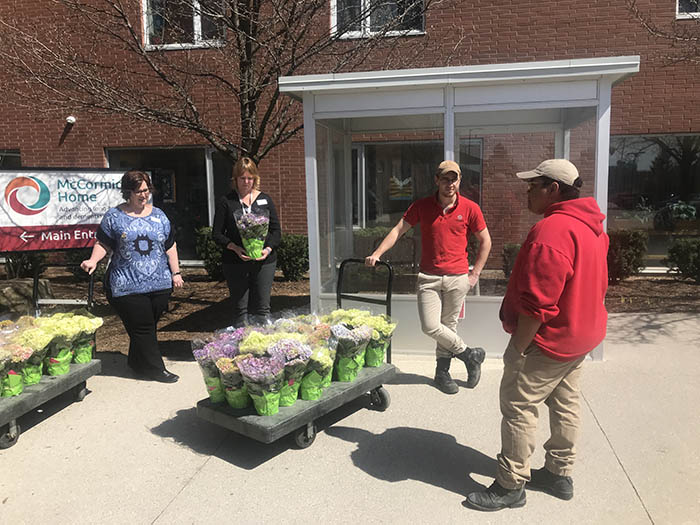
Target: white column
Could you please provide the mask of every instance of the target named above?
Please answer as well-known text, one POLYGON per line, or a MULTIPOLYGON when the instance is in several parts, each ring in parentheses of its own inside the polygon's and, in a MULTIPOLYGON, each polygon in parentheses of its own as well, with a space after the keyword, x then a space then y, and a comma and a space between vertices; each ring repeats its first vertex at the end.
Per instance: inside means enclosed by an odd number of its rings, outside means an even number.
POLYGON ((455 126, 454 103, 454 88, 448 85, 445 89, 445 103, 444 126, 444 160, 455 160, 455 126))
POLYGON ((601 79, 599 82, 599 102, 597 110, 596 148, 595 165, 594 196, 602 212, 607 217, 603 226, 607 229, 608 178, 609 172, 610 123, 611 92, 612 86, 611 81, 607 79, 601 79))
POLYGON ((305 93, 303 99, 305 165, 306 181, 307 226, 308 230, 310 277, 310 306, 312 312, 319 311, 321 282, 320 265, 320 254, 317 183, 316 146, 316 128, 313 116, 314 102, 314 94, 305 93))
POLYGON ((208 212, 209 226, 213 226, 216 203, 215 198, 213 164, 213 148, 206 148, 205 153, 205 169, 207 190, 208 202, 208 212))

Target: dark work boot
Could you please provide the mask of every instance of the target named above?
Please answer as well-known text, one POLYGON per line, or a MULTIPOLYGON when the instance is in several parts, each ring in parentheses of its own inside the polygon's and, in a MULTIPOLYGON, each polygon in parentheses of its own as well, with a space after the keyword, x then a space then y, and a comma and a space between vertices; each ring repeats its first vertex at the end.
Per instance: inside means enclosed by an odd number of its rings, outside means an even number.
POLYGON ((572 499, 574 494, 573 485, 573 479, 569 476, 563 476, 552 473, 544 467, 540 469, 531 471, 531 480, 525 485, 529 489, 541 490, 563 500, 568 500, 572 499))
POLYGON ((464 351, 454 356, 465 363, 468 375, 466 387, 472 389, 476 387, 480 380, 481 372, 481 365, 485 358, 485 352, 483 348, 479 347, 472 348, 466 347, 464 351))
POLYGON ((436 387, 444 393, 449 394, 456 394, 458 391, 458 386, 452 379, 449 372, 451 358, 438 358, 437 362, 434 382, 436 387))
POLYGON ((495 480, 490 487, 483 491, 470 493, 467 497, 466 504, 475 509, 483 511, 496 511, 508 508, 514 508, 523 507, 526 503, 526 495, 523 487, 516 489, 510 490, 503 487, 495 480))

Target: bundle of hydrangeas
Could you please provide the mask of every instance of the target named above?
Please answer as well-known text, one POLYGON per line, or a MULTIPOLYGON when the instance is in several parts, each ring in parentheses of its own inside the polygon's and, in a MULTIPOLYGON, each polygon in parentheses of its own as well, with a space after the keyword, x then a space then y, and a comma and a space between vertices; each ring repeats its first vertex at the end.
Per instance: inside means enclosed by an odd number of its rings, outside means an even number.
POLYGON ((88 363, 92 360, 95 348, 95 334, 98 328, 102 326, 103 322, 103 318, 92 315, 85 310, 74 312, 65 318, 63 322, 71 323, 75 324, 77 334, 72 344, 73 358, 73 362, 78 363, 88 363))
POLYGON ((218 368, 209 352, 210 348, 205 340, 194 340, 192 343, 192 353, 200 368, 210 399, 213 403, 219 403, 225 401, 225 395, 218 368))
POLYGON ((28 348, 33 352, 25 364, 22 370, 23 381, 25 385, 30 385, 38 383, 41 379, 43 364, 54 336, 51 332, 39 327, 35 327, 23 330, 18 330, 11 338, 12 343, 20 345, 28 348))
POLYGON ((240 344, 239 350, 241 354, 249 353, 259 357, 266 355, 268 348, 277 342, 283 339, 292 339, 303 343, 307 340, 304 334, 288 332, 279 332, 263 333, 264 329, 257 327, 248 333, 243 339, 240 344))
POLYGON ((300 395, 303 400, 317 400, 321 398, 323 389, 330 381, 333 369, 335 355, 326 343, 313 346, 311 355, 307 365, 306 373, 301 381, 300 390, 300 395))
POLYGON ((218 370, 226 402, 233 408, 238 409, 247 407, 250 403, 250 399, 243 381, 237 362, 243 357, 239 353, 239 345, 242 339, 250 331, 247 327, 236 328, 230 327, 216 334, 215 339, 206 345, 208 351, 218 370))
POLYGON ((73 357, 73 352, 72 347, 74 342, 80 334, 80 330, 79 326, 69 321, 73 314, 67 313, 58 313, 48 317, 43 317, 37 318, 34 322, 36 326, 53 335, 48 354, 45 359, 45 369, 48 374, 52 376, 57 376, 67 374, 70 368, 70 363, 73 357))
POLYGON ((295 339, 282 339, 268 347, 268 352, 271 357, 281 360, 284 364, 284 383, 281 389, 279 404, 281 406, 290 406, 294 404, 298 398, 299 388, 312 352, 309 346, 295 339))
POLYGON ((32 356, 32 350, 27 347, 17 344, 11 343, 3 348, 4 357, 0 357, 0 361, 4 361, 3 371, 0 375, 0 396, 5 397, 15 396, 21 394, 23 390, 22 371, 27 361, 32 356))
POLYGON ((253 259, 257 259, 262 256, 262 252, 269 228, 269 214, 266 209, 258 213, 243 213, 242 210, 237 210, 234 214, 234 218, 241 237, 242 242, 247 255, 253 259))
POLYGON ((364 366, 377 367, 381 365, 384 361, 387 349, 391 341, 391 338, 396 327, 396 323, 392 323, 390 318, 385 315, 373 315, 368 311, 356 309, 347 309, 349 310, 338 309, 329 314, 322 319, 333 324, 341 323, 352 329, 362 326, 369 326, 372 330, 372 337, 366 348, 364 366))
POLYGON ((368 343, 372 335, 372 329, 365 325, 352 329, 347 328, 344 324, 337 324, 330 327, 331 335, 331 345, 335 344, 337 355, 335 368, 338 380, 344 382, 349 382, 355 380, 359 371, 364 366, 364 354, 368 343))
POLYGON ((262 416, 271 416, 279 412, 280 391, 284 383, 284 363, 281 359, 274 357, 258 357, 250 355, 238 361, 238 366, 249 394, 253 400, 257 413, 262 416))

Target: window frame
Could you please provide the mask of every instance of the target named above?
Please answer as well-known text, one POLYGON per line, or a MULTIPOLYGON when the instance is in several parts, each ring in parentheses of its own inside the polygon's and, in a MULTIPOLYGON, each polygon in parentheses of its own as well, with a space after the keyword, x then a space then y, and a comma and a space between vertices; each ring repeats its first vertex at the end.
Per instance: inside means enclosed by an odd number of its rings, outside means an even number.
POLYGON ((0 149, 0 168, 5 169, 17 169, 14 167, 3 167, 3 163, 4 159, 8 157, 17 158, 19 162, 19 167, 23 166, 22 165, 21 160, 21 154, 20 150, 0 149))
POLYGON ((680 0, 676 0, 676 19, 695 19, 700 18, 700 2, 698 3, 698 7, 699 11, 695 12, 684 12, 680 11, 680 0))
MULTIPOLYGON (((362 29, 359 31, 349 31, 339 36, 340 39, 354 39, 369 38, 379 33, 377 32, 372 32, 370 26, 370 16, 368 15, 362 19, 362 29)), ((422 25, 423 29, 413 29, 388 31, 383 35, 387 37, 402 36, 418 36, 426 34, 425 27, 425 16, 423 15, 422 25)), ((337 24, 338 18, 337 14, 338 0, 330 0, 330 14, 331 36, 337 36, 337 24)), ((370 0, 360 0, 361 4, 361 11, 367 11, 370 0)))
POLYGON ((142 17, 143 39, 145 50, 181 50, 190 49, 213 48, 224 46, 225 34, 221 39, 205 40, 201 39, 202 29, 201 13, 199 13, 199 0, 192 0, 193 10, 192 18, 193 22, 193 42, 189 42, 158 44, 152 44, 150 41, 150 29, 151 25, 150 20, 150 4, 152 0, 142 0, 141 4, 142 10, 142 17))

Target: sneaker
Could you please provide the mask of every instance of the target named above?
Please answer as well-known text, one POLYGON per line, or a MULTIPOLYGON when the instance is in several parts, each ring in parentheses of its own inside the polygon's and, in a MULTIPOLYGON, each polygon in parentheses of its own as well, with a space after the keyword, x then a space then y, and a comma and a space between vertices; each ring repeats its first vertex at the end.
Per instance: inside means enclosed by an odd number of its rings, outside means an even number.
POLYGON ((482 511, 496 511, 508 508, 516 508, 523 507, 526 503, 526 494, 523 487, 516 489, 510 490, 503 487, 495 480, 487 490, 470 493, 467 497, 466 504, 474 509, 482 511))
POLYGON ((531 480, 525 485, 529 489, 534 489, 543 491, 562 500, 568 500, 572 499, 574 494, 573 485, 573 479, 569 476, 556 475, 543 467, 539 469, 531 471, 531 480))
POLYGON ((436 369, 434 383, 436 387, 444 393, 449 394, 456 394, 458 391, 458 386, 451 377, 449 371, 451 358, 437 358, 436 369))
POLYGON ((483 348, 479 347, 472 348, 466 347, 464 351, 454 356, 465 363, 467 370, 468 378, 466 383, 466 387, 472 389, 476 387, 480 380, 481 372, 481 365, 485 358, 485 352, 483 348))

